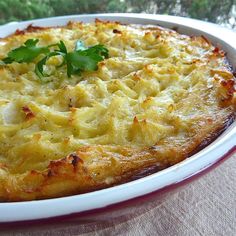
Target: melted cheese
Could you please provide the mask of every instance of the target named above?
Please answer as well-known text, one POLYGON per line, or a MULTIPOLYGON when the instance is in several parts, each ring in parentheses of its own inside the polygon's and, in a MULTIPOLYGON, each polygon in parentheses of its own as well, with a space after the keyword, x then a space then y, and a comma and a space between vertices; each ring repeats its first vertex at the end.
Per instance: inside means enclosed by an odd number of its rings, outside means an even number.
MULTIPOLYGON (((45 69, 52 73, 49 83, 41 83, 34 71, 36 61, 32 63, 13 63, 0 68, 0 169, 4 165, 9 175, 17 176, 33 170, 38 171, 45 171, 52 160, 58 160, 85 147, 103 148, 115 158, 124 147, 138 152, 147 147, 156 145, 160 148, 168 142, 173 142, 176 146, 187 142, 197 135, 197 130, 212 123, 217 116, 221 116, 232 104, 233 95, 228 93, 226 87, 222 85, 222 81, 228 81, 234 79, 232 74, 229 70, 223 52, 219 51, 202 37, 190 37, 179 34, 173 31, 152 26, 123 25, 116 23, 106 23, 98 21, 90 24, 72 23, 65 27, 50 28, 7 37, 0 46, 0 58, 4 58, 10 50, 20 46, 28 39, 39 39, 39 45, 46 45, 57 43, 62 39, 69 51, 73 51, 76 41, 81 39, 87 47, 99 44, 105 45, 109 51, 109 58, 99 63, 98 71, 90 72, 85 72, 80 76, 74 75, 69 79, 66 74, 66 67, 56 68, 60 61, 59 57, 51 58, 45 69), (222 105, 222 100, 231 100, 230 104, 222 105), (115 149, 110 151, 109 146, 115 149)), ((96 161, 96 155, 83 157, 88 166, 96 161)), ((106 176, 105 182, 114 176, 106 176)), ((103 159, 110 154, 103 154, 103 159)))

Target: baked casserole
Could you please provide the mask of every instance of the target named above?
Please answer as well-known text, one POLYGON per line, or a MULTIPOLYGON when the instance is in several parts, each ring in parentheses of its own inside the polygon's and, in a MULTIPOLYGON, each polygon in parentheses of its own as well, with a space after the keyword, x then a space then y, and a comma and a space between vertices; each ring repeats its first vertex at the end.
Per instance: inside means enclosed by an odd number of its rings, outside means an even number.
POLYGON ((51 198, 83 193, 105 188, 136 179, 169 167, 187 158, 214 140, 235 119, 235 79, 232 68, 228 62, 224 52, 210 43, 204 36, 190 36, 182 35, 173 30, 150 25, 123 25, 117 22, 108 22, 97 20, 93 23, 70 22, 64 27, 56 27, 44 28, 32 26, 0 40, 0 124, 0 201, 18 201, 51 198), (61 41, 69 52, 73 52, 78 42, 83 43, 88 49, 100 44, 107 49, 108 55, 98 62, 97 67, 93 70, 85 70, 80 73, 68 73, 69 64, 64 64, 61 55, 54 47, 61 41), (42 48, 51 45, 49 53, 56 52, 41 66, 43 78, 38 75, 36 69, 43 56, 39 55, 32 61, 9 61, 9 53, 21 47, 27 48, 27 42, 36 43, 42 48))

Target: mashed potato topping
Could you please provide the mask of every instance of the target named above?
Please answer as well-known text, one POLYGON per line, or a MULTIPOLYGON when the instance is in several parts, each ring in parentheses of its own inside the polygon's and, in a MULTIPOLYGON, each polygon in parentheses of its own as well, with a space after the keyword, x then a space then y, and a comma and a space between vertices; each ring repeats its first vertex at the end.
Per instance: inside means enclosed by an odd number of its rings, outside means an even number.
POLYGON ((39 39, 39 45, 45 46, 63 41, 70 52, 73 50, 76 42, 80 39, 87 47, 102 44, 109 50, 109 57, 98 64, 98 71, 83 72, 68 79, 65 66, 59 67, 62 58, 56 56, 49 59, 44 69, 51 74, 47 83, 42 83, 34 72, 35 65, 40 58, 30 63, 14 63, 0 66, 0 199, 6 201, 29 200, 56 197, 85 192, 103 188, 134 179, 165 168, 186 158, 216 137, 234 118, 235 99, 234 78, 224 52, 213 46, 204 36, 192 37, 179 34, 174 31, 155 26, 123 25, 116 22, 103 22, 98 20, 94 23, 87 24, 78 22, 70 23, 66 27, 42 28, 29 26, 25 31, 17 31, 15 34, 0 40, 0 59, 4 59, 9 51, 20 46, 28 39, 39 39))

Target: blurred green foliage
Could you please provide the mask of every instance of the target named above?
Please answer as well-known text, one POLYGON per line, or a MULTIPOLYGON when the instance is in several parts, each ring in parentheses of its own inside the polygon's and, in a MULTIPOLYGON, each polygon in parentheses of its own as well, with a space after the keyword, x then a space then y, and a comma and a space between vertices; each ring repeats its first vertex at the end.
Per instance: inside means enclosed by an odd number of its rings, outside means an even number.
POLYGON ((166 14, 190 17, 204 20, 226 25, 232 28, 236 28, 236 0, 181 0, 120 0, 46 0, 0 0, 0 24, 2 24, 11 21, 26 20, 30 19, 54 16, 62 15, 94 13, 117 12, 128 12, 160 14, 166 14))

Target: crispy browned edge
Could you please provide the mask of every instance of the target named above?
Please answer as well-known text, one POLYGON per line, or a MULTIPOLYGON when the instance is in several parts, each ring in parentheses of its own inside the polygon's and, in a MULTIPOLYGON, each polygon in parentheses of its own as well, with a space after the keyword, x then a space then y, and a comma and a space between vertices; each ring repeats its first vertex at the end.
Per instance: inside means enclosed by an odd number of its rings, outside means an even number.
MULTIPOLYGON (((106 188, 139 179, 152 174, 169 167, 176 163, 171 164, 167 162, 166 164, 158 165, 161 163, 147 165, 140 169, 131 169, 131 171, 124 174, 120 179, 115 181, 115 183, 109 184, 101 183, 103 184, 94 184, 94 186, 89 186, 89 188, 83 188, 83 190, 71 190, 65 193, 57 193, 50 196, 35 196, 34 198, 30 199, 14 196, 9 196, 3 199, 0 198, 0 200, 7 201, 20 201, 25 200, 40 199, 60 197, 83 193, 89 192, 106 188)), ((235 118, 235 110, 231 108, 231 112, 221 125, 217 127, 214 131, 207 135, 194 149, 189 152, 183 153, 184 154, 181 161, 192 156, 194 154, 200 151, 211 143, 215 140, 234 122, 235 118)), ((84 171, 86 174, 86 170, 83 166, 83 161, 77 154, 73 154, 73 153, 68 156, 63 158, 56 161, 51 161, 49 165, 46 173, 41 173, 45 179, 50 178, 55 174, 57 168, 64 167, 64 165, 68 165, 72 166, 72 170, 78 174, 78 169, 82 169, 81 174, 84 175, 84 171)), ((67 26, 65 26, 42 27, 30 25, 25 29, 23 30, 17 30, 12 34, 4 38, 10 37, 14 35, 20 35, 24 34, 28 32, 34 32, 47 29, 54 28, 62 28, 67 26)), ((143 29, 154 30, 167 30, 170 32, 176 31, 179 29, 172 29, 164 28, 158 25, 153 26, 144 26, 143 29)), ((228 66, 228 70, 235 76, 236 72, 233 71, 233 68, 225 56, 226 63, 228 66)), ((230 95, 235 91, 232 84, 225 84, 228 90, 230 95)), ((120 24, 120 22, 106 21, 102 21, 96 18, 95 22, 111 23, 109 22, 120 24)), ((153 148, 154 155, 156 154, 155 145, 148 148, 151 154, 153 148)), ((30 175, 34 176, 39 174, 37 171, 31 170, 30 175)), ((212 44, 204 35, 200 36, 209 44, 212 44)), ((83 176, 85 177, 84 181, 88 180, 89 183, 92 180, 87 176, 83 176)), ((220 49, 215 46, 216 53, 219 53, 220 49)), ((68 22, 67 27, 69 25, 74 22, 68 22)))
MULTIPOLYGON (((211 136, 206 137, 196 148, 189 153, 188 153, 184 159, 188 158, 197 153, 206 147, 217 139, 234 121, 235 119, 235 114, 232 113, 227 119, 222 126, 223 127, 220 127, 214 132, 209 135, 211 136)), ((152 165, 137 173, 129 179, 123 182, 128 182, 132 180, 136 180, 140 178, 144 177, 148 175, 156 173, 156 172, 171 166, 173 165, 167 166, 166 166, 163 168, 158 167, 154 165, 152 165)))

